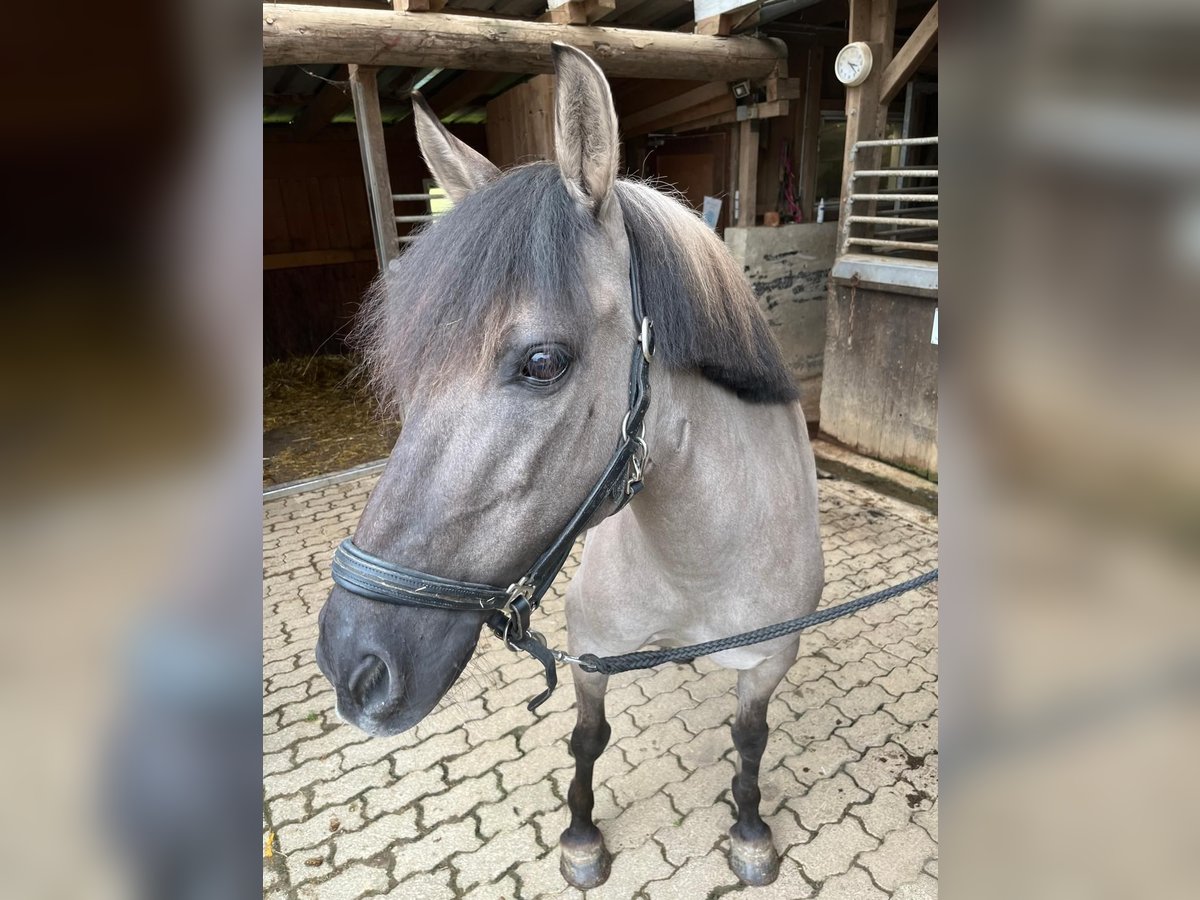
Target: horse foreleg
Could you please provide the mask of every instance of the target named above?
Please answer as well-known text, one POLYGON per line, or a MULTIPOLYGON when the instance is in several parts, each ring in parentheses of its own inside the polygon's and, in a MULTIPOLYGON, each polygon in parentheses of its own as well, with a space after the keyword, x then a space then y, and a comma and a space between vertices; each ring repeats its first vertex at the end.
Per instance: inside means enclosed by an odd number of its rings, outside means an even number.
POLYGON ((731 843, 730 864, 733 871, 742 882, 751 885, 764 885, 773 882, 778 875, 779 857, 772 843, 771 831, 760 815, 759 769, 768 738, 766 714, 769 699, 795 657, 794 653, 771 658, 753 669, 739 672, 737 688, 738 708, 732 731, 734 743, 740 757, 740 767, 733 779, 732 789, 737 808, 737 819, 730 831, 731 843))
POLYGON ((573 731, 570 745, 575 761, 575 774, 569 789, 568 802, 572 820, 560 839, 560 869, 567 882, 581 890, 601 885, 609 875, 611 858, 605 846, 602 834, 593 822, 592 815, 594 806, 593 777, 594 764, 608 743, 611 731, 605 717, 604 704, 607 676, 583 672, 575 667, 574 680, 577 703, 577 724, 573 731))

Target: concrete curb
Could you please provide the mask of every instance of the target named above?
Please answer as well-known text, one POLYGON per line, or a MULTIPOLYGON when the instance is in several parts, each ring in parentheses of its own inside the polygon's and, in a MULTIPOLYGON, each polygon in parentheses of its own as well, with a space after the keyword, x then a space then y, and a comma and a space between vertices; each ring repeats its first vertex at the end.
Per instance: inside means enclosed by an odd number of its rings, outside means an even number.
POLYGON ((876 460, 871 459, 823 439, 817 438, 811 442, 818 467, 830 473, 923 508, 935 514, 938 510, 938 484, 906 471, 876 460))

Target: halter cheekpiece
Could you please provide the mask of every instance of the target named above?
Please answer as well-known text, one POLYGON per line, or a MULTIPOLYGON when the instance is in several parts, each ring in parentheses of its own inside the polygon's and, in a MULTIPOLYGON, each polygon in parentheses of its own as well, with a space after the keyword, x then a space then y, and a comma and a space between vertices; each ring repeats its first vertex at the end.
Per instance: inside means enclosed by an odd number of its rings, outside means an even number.
POLYGON ((565 526, 524 575, 507 588, 447 579, 399 566, 364 552, 348 538, 337 547, 332 562, 332 577, 340 587, 364 598, 405 606, 470 612, 491 611, 485 624, 513 650, 525 650, 545 666, 547 689, 527 704, 531 711, 548 699, 557 685, 556 660, 571 661, 563 652, 549 650, 542 635, 530 628, 530 618, 563 566, 575 542, 606 501, 614 504, 613 512, 618 511, 641 490, 648 456, 645 438, 645 418, 650 401, 649 367, 654 350, 653 326, 643 307, 636 254, 630 234, 630 284, 634 322, 638 328, 630 368, 628 409, 621 424, 620 439, 604 471, 565 526))

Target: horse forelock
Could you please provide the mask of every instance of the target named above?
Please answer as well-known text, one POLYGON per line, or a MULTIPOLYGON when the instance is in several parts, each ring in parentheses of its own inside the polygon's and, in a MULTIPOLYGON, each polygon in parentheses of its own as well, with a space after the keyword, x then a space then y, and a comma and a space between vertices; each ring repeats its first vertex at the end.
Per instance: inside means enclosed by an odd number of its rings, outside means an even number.
MULTIPOLYGON (((372 381, 386 403, 402 408, 411 393, 465 373, 482 371, 494 360, 517 313, 532 304, 536 314, 552 315, 561 321, 586 321, 591 312, 588 267, 582 262, 599 231, 595 218, 569 194, 556 164, 541 162, 511 169, 491 184, 477 190, 419 232, 391 267, 374 282, 358 314, 353 342, 363 352, 372 381)), ((622 178, 614 187, 639 266, 643 298, 654 324, 659 357, 671 368, 695 369, 751 402, 789 402, 797 397, 793 383, 747 283, 720 240, 678 200, 645 183, 622 178)))

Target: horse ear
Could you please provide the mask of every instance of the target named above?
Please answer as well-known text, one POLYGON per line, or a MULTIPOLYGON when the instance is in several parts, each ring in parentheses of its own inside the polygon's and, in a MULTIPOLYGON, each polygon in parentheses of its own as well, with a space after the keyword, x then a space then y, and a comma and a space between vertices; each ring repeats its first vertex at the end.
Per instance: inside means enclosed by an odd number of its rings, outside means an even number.
POLYGON ((557 161, 567 186, 577 198, 598 215, 610 193, 617 174, 620 151, 617 118, 608 82, 599 66, 579 49, 555 41, 552 47, 556 78, 555 117, 555 148, 557 161))
POLYGON ((423 157, 431 173, 453 202, 457 203, 473 190, 487 184, 499 175, 499 169, 482 155, 448 132, 419 92, 413 92, 412 97, 418 143, 423 157))

